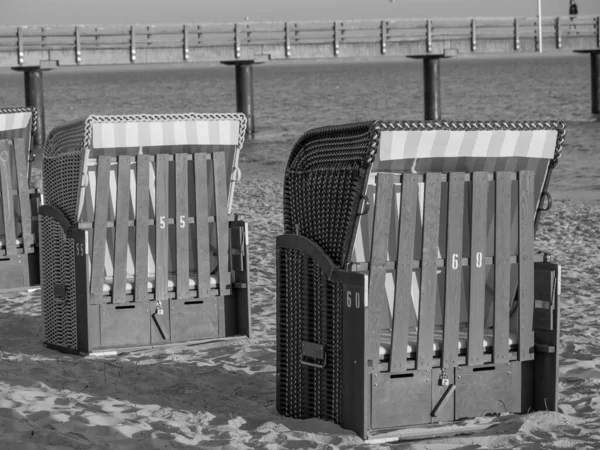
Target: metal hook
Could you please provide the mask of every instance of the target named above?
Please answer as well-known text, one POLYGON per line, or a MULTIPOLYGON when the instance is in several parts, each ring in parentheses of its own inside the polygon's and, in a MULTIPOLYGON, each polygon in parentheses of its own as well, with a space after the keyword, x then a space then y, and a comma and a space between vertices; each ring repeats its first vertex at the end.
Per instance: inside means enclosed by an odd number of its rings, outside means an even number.
POLYGON ((543 191, 541 196, 539 210, 545 212, 551 209, 552 205, 552 198, 549 192, 547 191, 543 191), (547 202, 547 204, 545 208, 543 207, 544 201, 545 198, 547 202))
POLYGON ((368 196, 363 195, 360 199, 359 206, 359 210, 357 214, 359 216, 363 216, 361 215, 367 214, 370 208, 370 203, 367 197, 368 196))

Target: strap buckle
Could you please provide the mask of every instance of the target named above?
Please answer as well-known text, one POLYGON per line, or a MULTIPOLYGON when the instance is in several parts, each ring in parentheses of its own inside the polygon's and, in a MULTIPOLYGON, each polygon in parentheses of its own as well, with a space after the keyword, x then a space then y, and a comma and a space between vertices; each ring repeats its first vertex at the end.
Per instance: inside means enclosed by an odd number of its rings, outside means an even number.
POLYGON ((302 356, 300 362, 303 365, 316 368, 322 369, 326 367, 327 361, 327 356, 324 345, 314 343, 305 341, 302 341, 302 356))

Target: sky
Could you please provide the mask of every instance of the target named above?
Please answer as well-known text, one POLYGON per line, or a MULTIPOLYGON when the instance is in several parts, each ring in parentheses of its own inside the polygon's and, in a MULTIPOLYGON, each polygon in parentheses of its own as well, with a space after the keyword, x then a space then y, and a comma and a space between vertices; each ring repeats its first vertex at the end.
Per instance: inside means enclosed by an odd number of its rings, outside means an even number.
MULTIPOLYGON (((293 21, 316 20, 383 19, 450 17, 521 17, 537 15, 537 0, 393 0, 296 0, 0 0, 0 25, 21 25, 148 24, 233 22, 242 21, 247 17, 252 21, 293 21)), ((568 15, 569 0, 542 0, 543 16, 568 15)), ((600 0, 577 0, 580 15, 600 15, 600 0)))

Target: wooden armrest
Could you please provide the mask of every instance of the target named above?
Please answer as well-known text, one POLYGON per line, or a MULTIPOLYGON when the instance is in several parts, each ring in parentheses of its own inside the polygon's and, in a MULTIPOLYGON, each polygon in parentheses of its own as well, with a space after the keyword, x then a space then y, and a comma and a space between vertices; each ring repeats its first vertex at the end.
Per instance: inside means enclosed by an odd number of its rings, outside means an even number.
POLYGON ((294 234, 277 235, 276 242, 276 246, 280 248, 285 248, 295 250, 303 253, 314 260, 321 270, 326 274, 328 281, 336 283, 342 283, 346 285, 360 288, 364 288, 365 279, 365 275, 355 272, 346 271, 342 269, 334 263, 320 246, 308 238, 294 234))
POLYGON ((62 212, 58 209, 52 206, 48 205, 41 205, 39 209, 38 215, 41 216, 51 217, 55 219, 62 227, 66 235, 71 227, 70 222, 62 212))
POLYGON ((535 352, 540 353, 544 353, 551 354, 556 353, 556 347, 551 345, 535 343, 535 352))

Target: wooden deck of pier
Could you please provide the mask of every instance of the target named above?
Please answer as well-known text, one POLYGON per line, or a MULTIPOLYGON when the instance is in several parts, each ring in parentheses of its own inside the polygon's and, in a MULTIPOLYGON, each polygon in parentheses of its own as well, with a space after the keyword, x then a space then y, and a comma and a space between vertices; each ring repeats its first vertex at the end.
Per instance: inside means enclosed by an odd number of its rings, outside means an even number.
MULTIPOLYGON (((269 22, 168 25, 108 25, 0 26, 0 67, 53 67, 58 66, 200 62, 235 60, 249 60, 258 57, 274 60, 297 59, 388 57, 432 53, 472 54, 493 53, 536 52, 539 48, 537 17, 509 18, 351 20, 345 21, 269 22)), ((572 51, 578 49, 600 48, 600 17, 580 16, 572 21, 568 16, 542 18, 542 43, 543 51, 572 51)))

